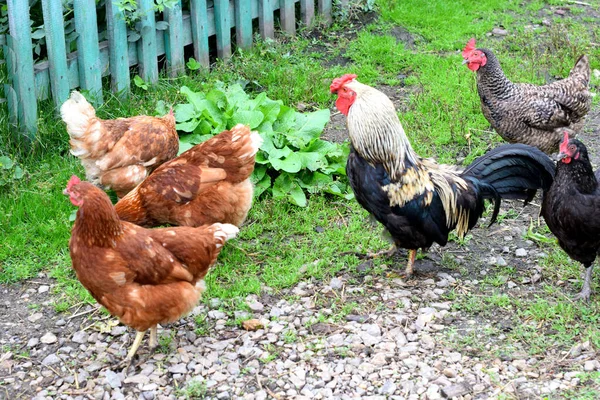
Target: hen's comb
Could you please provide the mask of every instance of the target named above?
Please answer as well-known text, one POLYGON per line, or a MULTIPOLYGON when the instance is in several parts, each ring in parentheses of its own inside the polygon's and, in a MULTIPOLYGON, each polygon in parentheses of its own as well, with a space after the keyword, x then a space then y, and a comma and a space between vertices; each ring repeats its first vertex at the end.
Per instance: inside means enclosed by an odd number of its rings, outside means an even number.
POLYGON ((569 135, 568 131, 565 130, 563 140, 559 147, 559 151, 562 153, 567 153, 568 146, 569 140, 569 135))
POLYGON ((72 175, 72 176, 68 182, 67 185, 67 191, 68 191, 75 185, 80 183, 82 181, 76 175, 72 175))
POLYGON ((342 76, 333 80, 330 86, 330 91, 331 93, 335 93, 346 83, 356 78, 358 76, 355 74, 346 74, 342 76))
POLYGON ((467 59, 476 48, 476 43, 475 38, 471 38, 467 43, 465 47, 462 52, 462 57, 465 59, 467 59))

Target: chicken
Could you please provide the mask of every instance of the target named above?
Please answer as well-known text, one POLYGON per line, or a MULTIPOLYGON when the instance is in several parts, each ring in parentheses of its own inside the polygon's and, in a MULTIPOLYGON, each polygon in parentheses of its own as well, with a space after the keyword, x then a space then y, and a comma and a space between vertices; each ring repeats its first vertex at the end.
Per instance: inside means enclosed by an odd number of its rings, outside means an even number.
POLYGON ((570 138, 565 131, 563 141, 560 146, 559 160, 557 164, 554 182, 546 192, 542 204, 541 213, 551 231, 558 239, 560 247, 573 259, 583 264, 585 268, 585 276, 582 290, 575 298, 588 301, 591 295, 591 279, 593 264, 600 249, 600 169, 594 174, 585 145, 578 140, 570 138))
POLYGON ((347 125, 351 146, 346 168, 348 178, 357 200, 372 216, 384 226, 391 236, 395 246, 409 249, 409 260, 405 272, 408 277, 412 274, 417 248, 428 248, 435 242, 442 246, 446 245, 450 231, 455 230, 458 236, 462 237, 474 226, 484 210, 484 199, 492 199, 496 204, 491 220, 492 224, 498 215, 501 198, 531 200, 539 188, 549 188, 553 178, 554 165, 549 157, 534 147, 520 144, 504 145, 490 151, 476 160, 462 172, 456 167, 438 164, 433 159, 424 159, 416 154, 406 136, 393 104, 385 94, 356 80, 356 75, 348 74, 334 80, 330 87, 331 92, 337 94, 336 106, 340 112, 347 116, 347 125))
POLYGON ((239 226, 244 222, 253 200, 253 186, 249 178, 254 169, 255 157, 262 140, 259 134, 250 130, 246 125, 238 124, 230 130, 221 133, 202 143, 197 145, 156 169, 147 179, 118 202, 115 207, 119 217, 123 220, 147 227, 167 224, 189 226, 198 226, 215 222, 228 223, 239 226))
POLYGON ((584 54, 580 57, 567 78, 542 86, 523 83, 512 83, 504 74, 498 60, 490 50, 475 48, 475 39, 471 39, 461 53, 468 68, 477 73, 477 87, 484 116, 501 137, 511 143, 522 143, 534 146, 549 154, 556 152, 561 141, 564 127, 576 132, 582 128, 584 116, 589 112, 591 104, 591 94, 589 90, 590 68, 588 58, 584 54))
POLYGON ((80 159, 85 170, 87 180, 100 187, 114 190, 118 197, 122 197, 144 180, 153 169, 176 156, 179 148, 179 140, 175 125, 175 120, 172 110, 162 118, 147 116, 137 116, 129 118, 120 118, 113 120, 103 120, 96 117, 95 110, 79 92, 73 91, 69 99, 63 103, 60 110, 62 119, 66 124, 70 139, 71 153, 80 159))
POLYGON ((64 193, 68 195, 73 205, 79 207, 69 243, 69 249, 73 267, 79 280, 95 299, 124 324, 137 330, 135 341, 123 363, 128 366, 140 345, 146 330, 150 329, 150 348, 157 346, 157 325, 175 321, 195 307, 205 289, 204 278, 216 259, 225 241, 236 236, 238 228, 229 224, 214 224, 197 228, 185 227, 146 229, 119 219, 107 194, 89 182, 82 182, 74 175, 68 183, 64 193))

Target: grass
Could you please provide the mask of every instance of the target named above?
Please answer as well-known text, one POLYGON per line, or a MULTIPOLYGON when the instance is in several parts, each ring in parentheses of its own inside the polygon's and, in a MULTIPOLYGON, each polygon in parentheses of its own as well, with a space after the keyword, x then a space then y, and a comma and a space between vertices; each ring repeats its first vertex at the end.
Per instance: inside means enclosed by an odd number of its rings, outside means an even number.
MULTIPOLYGON (((135 86, 126 102, 106 92, 105 101, 96 111, 102 119, 153 113, 160 99, 168 105, 184 102, 177 89, 185 85, 198 92, 218 81, 245 83, 248 90, 281 100, 288 106, 308 110, 333 106, 333 99, 327 89, 331 79, 344 73, 357 73, 361 82, 399 90, 400 117, 411 142, 421 155, 437 157, 441 162, 464 164, 501 142, 481 113, 474 74, 462 65, 460 51, 470 37, 476 37, 479 46, 493 49, 511 80, 541 84, 549 77, 566 76, 579 54, 588 53, 593 69, 600 69, 600 46, 600 29, 594 19, 575 4, 564 17, 556 16, 550 6, 565 5, 562 1, 481 0, 477 1, 411 0, 379 0, 377 16, 371 14, 366 25, 356 21, 336 21, 331 28, 313 31, 299 31, 298 37, 257 42, 253 50, 237 51, 230 60, 217 62, 213 68, 175 79, 165 77, 147 90, 135 86), (510 32, 506 37, 487 36, 488 32, 501 25, 510 32), (541 23, 550 19, 550 26, 541 23)), ((221 298, 225 309, 240 310, 245 296, 270 289, 276 293, 303 280, 326 280, 343 270, 350 271, 349 282, 360 279, 354 269, 361 261, 343 251, 374 252, 388 247, 357 202, 312 195, 307 208, 298 208, 283 201, 257 200, 239 237, 226 245, 214 270, 207 276, 208 290, 204 299, 221 298)), ((0 284, 11 284, 45 273, 56 279, 55 310, 64 311, 79 301, 94 302, 72 273, 67 248, 73 208, 61 193, 70 174, 83 174, 79 161, 69 155, 65 129, 50 102, 40 104, 39 139, 30 150, 20 146, 9 132, 0 136, 0 155, 11 155, 26 171, 25 178, 0 187, 0 234, 4 238, 0 251, 0 284)), ((452 289, 446 292, 446 299, 453 301, 455 311, 492 322, 490 329, 466 328, 449 335, 449 342, 461 348, 472 347, 492 355, 517 349, 530 354, 569 349, 573 343, 587 340, 600 347, 599 304, 575 304, 564 294, 579 291, 581 267, 560 250, 545 226, 533 224, 526 235, 548 254, 538 261, 545 279, 530 295, 517 298, 507 289, 507 281, 521 282, 523 271, 511 266, 489 272, 471 294, 452 289), (494 325, 497 314, 512 316, 512 327, 507 333, 494 325)), ((322 304, 333 312, 319 315, 317 322, 341 322, 348 314, 361 312, 358 302, 322 304)), ((207 394, 202 382, 189 382, 179 395, 197 399, 207 394)), ((468 276, 472 272, 447 252, 442 257, 442 266, 468 276)), ((382 260, 375 260, 369 273, 383 276, 389 271, 382 260)), ((206 318, 196 317, 197 334, 204 335, 211 329, 206 318)), ((589 392, 569 393, 574 398, 596 398, 599 390, 591 388, 589 392)), ((511 210, 500 215, 498 221, 516 219, 519 211, 511 210)), ((283 338, 286 343, 298 341, 295 332, 288 331, 283 338)), ((470 236, 457 243, 468 250, 470 236)), ((598 375, 585 378, 598 385, 598 375)), ((6 121, 6 112, 1 111, 0 122, 6 121)), ((166 336, 160 344, 170 347, 166 336)))

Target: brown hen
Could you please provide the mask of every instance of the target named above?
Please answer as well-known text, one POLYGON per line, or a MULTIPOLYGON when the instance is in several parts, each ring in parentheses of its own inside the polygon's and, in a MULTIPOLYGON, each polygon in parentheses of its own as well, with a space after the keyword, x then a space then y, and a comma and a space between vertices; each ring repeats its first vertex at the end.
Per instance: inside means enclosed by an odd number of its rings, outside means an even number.
POLYGON ((244 125, 238 124, 229 131, 225 131, 202 143, 197 145, 156 169, 146 180, 118 202, 115 207, 119 217, 123 220, 147 227, 167 224, 189 226, 197 226, 216 222, 229 223, 239 226, 243 223, 251 206, 253 197, 253 186, 249 178, 254 169, 255 155, 262 142, 260 135, 244 125))
POLYGON ((75 175, 68 183, 65 193, 69 195, 72 203, 79 208, 69 244, 72 265, 79 280, 95 299, 124 324, 138 330, 133 346, 123 363, 129 365, 139 346, 146 330, 150 329, 150 348, 157 346, 157 324, 173 322, 192 310, 196 306, 205 287, 203 279, 215 261, 225 241, 236 236, 238 228, 229 224, 215 224, 198 228, 184 227, 165 228, 149 230, 120 220, 108 196, 100 189, 88 182, 81 182, 75 175))
POLYGON ((565 128, 575 131, 582 129, 583 118, 590 110, 592 96, 589 91, 590 67, 588 58, 584 54, 580 57, 567 78, 542 86, 524 83, 512 83, 505 75, 496 56, 490 50, 475 48, 475 39, 470 39, 462 53, 464 60, 470 70, 477 72, 477 86, 483 114, 499 135, 509 143, 522 143, 534 146, 549 154, 556 152, 562 139, 565 128))
POLYGON ((120 198, 124 196, 146 178, 153 169, 176 156, 179 148, 179 140, 175 125, 175 119, 172 111, 163 117, 141 116, 111 120, 103 120, 96 117, 95 110, 79 92, 73 91, 70 97, 61 107, 61 116, 67 127, 67 131, 70 137, 71 153, 80 159, 86 171, 86 179, 96 185, 108 189, 114 190, 120 198))

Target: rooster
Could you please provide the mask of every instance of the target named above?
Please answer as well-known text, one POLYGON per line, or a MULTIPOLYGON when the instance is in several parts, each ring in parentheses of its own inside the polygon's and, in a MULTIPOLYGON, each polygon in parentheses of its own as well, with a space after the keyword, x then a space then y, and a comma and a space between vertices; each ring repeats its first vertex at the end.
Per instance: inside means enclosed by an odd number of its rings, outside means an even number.
POLYGON ((592 94, 588 90, 590 78, 590 67, 588 57, 583 54, 578 60, 567 78, 542 86, 523 83, 512 83, 505 75, 496 56, 488 49, 475 48, 475 39, 470 39, 462 53, 464 62, 470 70, 477 72, 477 87, 484 116, 501 137, 510 143, 522 143, 534 146, 549 154, 556 153, 565 127, 574 131, 582 129, 583 118, 590 111, 592 94))
POLYGON ((175 125, 175 119, 172 110, 162 118, 147 116, 137 116, 129 118, 120 118, 113 120, 104 120, 97 118, 95 110, 79 92, 73 91, 69 99, 63 103, 60 110, 62 119, 66 124, 70 139, 71 153, 80 159, 85 170, 87 180, 100 187, 114 190, 120 199, 146 178, 150 172, 163 163, 175 157, 179 148, 179 140, 175 125))
POLYGON ((437 164, 434 160, 422 158, 416 154, 406 136, 393 104, 385 94, 356 80, 356 75, 348 74, 333 80, 330 91, 337 94, 336 106, 341 113, 347 116, 347 126, 351 144, 351 148, 346 167, 347 175, 358 202, 385 227, 393 239, 394 246, 409 249, 409 259, 405 272, 406 277, 412 275, 417 248, 429 248, 434 241, 443 247, 447 242, 449 232, 455 229, 458 236, 462 237, 474 226, 484 210, 484 199, 491 199, 496 203, 491 220, 492 224, 498 215, 501 198, 531 200, 539 188, 549 188, 553 178, 554 165, 550 158, 536 148, 521 144, 500 146, 477 159, 462 172, 455 167, 437 164))
POLYGON ((260 135, 244 125, 238 124, 230 130, 221 133, 202 143, 197 145, 156 169, 148 178, 115 205, 119 217, 123 220, 147 227, 165 224, 195 226, 218 222, 229 223, 239 226, 244 222, 253 200, 253 186, 250 179, 255 163, 255 156, 262 142, 260 135))
POLYGON ((556 172, 554 182, 544 196, 541 213, 552 233, 557 237, 560 247, 573 259, 582 263, 585 268, 585 276, 582 290, 575 298, 587 301, 591 295, 591 279, 593 264, 600 249, 600 193, 599 181, 600 177, 600 170, 593 172, 587 150, 584 144, 578 140, 569 138, 566 131, 560 146, 559 161, 556 167, 556 172))
POLYGON ((150 348, 157 347, 157 325, 175 321, 195 307, 205 287, 203 278, 214 263, 225 241, 236 236, 238 228, 229 224, 214 224, 198 228, 184 227, 165 228, 149 230, 119 219, 107 194, 90 183, 81 181, 74 175, 68 183, 64 193, 69 196, 73 205, 79 207, 69 243, 69 249, 73 267, 79 280, 95 299, 124 324, 138 330, 134 343, 122 364, 128 367, 144 336, 146 330, 150 329, 150 348))

